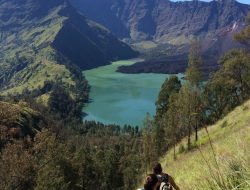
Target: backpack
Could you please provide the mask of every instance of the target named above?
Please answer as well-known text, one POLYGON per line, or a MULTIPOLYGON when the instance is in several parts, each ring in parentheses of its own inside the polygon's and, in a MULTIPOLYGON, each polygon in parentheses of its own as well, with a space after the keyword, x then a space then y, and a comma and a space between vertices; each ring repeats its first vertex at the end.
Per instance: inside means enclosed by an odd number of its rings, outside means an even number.
POLYGON ((172 187, 170 183, 168 183, 162 182, 160 188, 160 190, 172 190, 172 187))
POLYGON ((160 189, 158 190, 172 190, 173 189, 172 186, 169 181, 169 176, 166 174, 165 174, 161 176, 161 182, 160 189))

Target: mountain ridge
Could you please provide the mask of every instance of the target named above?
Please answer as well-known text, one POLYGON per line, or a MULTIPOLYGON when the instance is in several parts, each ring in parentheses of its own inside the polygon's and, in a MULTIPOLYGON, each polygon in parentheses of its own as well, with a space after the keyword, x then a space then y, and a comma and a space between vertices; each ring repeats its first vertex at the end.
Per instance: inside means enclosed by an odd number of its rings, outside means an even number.
POLYGON ((124 73, 175 73, 184 72, 187 66, 187 59, 191 42, 195 39, 199 40, 202 46, 202 52, 204 59, 204 73, 207 75, 218 68, 218 60, 225 52, 233 48, 243 47, 238 42, 234 41, 234 35, 244 27, 246 14, 250 9, 250 5, 243 4, 233 0, 226 0, 206 2, 200 1, 195 1, 173 2, 169 0, 118 0, 120 1, 108 0, 99 1, 91 0, 70 0, 73 6, 90 18, 102 24, 111 30, 117 37, 122 38, 145 55, 145 61, 134 65, 120 67, 118 71, 124 73))
MULTIPOLYGON (((45 84, 49 81, 53 81, 53 83, 62 85, 74 96, 77 84, 81 81, 86 81, 83 77, 79 77, 82 69, 88 69, 109 64, 112 60, 127 58, 131 58, 137 55, 135 51, 112 35, 106 28, 86 18, 75 10, 67 0, 55 0, 51 1, 47 0, 0 0, 0 69, 0 79, 1 95, 7 96, 9 94, 16 95, 21 94, 25 91, 32 91, 42 89, 45 84)), ((49 92, 46 92, 47 96, 49 96, 49 92)), ((46 94, 38 94, 42 96, 46 94)))
POLYGON ((109 28, 115 35, 121 38, 129 38, 133 41, 152 40, 160 43, 164 42, 168 42, 172 39, 178 36, 183 35, 187 37, 192 37, 192 35, 199 36, 204 36, 204 32, 214 32, 223 28, 232 25, 235 21, 243 24, 246 14, 250 7, 249 5, 242 4, 233 0, 231 1, 216 1, 208 2, 196 1, 174 2, 167 0, 141 0, 137 1, 133 0, 122 0, 118 1, 106 0, 102 1, 78 0, 71 0, 70 2, 80 11, 87 15, 87 16, 109 28))

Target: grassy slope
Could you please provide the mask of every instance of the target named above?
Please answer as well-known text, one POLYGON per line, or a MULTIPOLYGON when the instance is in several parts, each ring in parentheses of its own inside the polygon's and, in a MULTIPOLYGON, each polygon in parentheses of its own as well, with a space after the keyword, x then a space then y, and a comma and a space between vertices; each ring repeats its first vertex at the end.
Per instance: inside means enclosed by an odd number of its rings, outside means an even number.
MULTIPOLYGON (((5 31, 0 31, 0 80, 4 79, 1 87, 0 88, 0 96, 18 95, 24 93, 22 92, 37 90, 43 88, 46 81, 52 81, 56 84, 62 84, 69 93, 73 99, 76 97, 76 86, 79 81, 74 72, 67 66, 72 64, 68 59, 54 48, 52 44, 58 34, 62 29, 65 23, 69 18, 65 16, 62 16, 60 12, 65 9, 65 5, 59 1, 49 2, 51 5, 50 9, 45 7, 46 3, 41 5, 36 3, 35 1, 30 3, 26 0, 24 4, 13 1, 5 1, 5 3, 0 2, 0 8, 1 12, 0 17, 1 18, 7 15, 8 20, 2 22, 0 28, 5 31), (16 59, 18 57, 23 57, 27 59, 29 63, 24 66, 16 59), (11 9, 10 13, 5 11, 8 7, 11 9), (40 11, 34 11, 37 7, 40 11), (44 12, 40 14, 39 12, 44 12)), ((47 105, 50 95, 50 91, 35 98, 38 102, 47 105)))
MULTIPOLYGON (((12 77, 9 83, 10 85, 6 88, 4 90, 0 91, 0 95, 5 96, 9 94, 13 95, 14 94, 21 94, 25 90, 30 90, 30 91, 44 87, 43 86, 46 81, 53 81, 57 83, 56 81, 61 81, 65 88, 70 89, 71 86, 75 86, 76 84, 72 77, 71 72, 67 69, 65 65, 58 64, 52 59, 48 58, 49 53, 56 54, 51 47, 48 47, 43 49, 40 53, 34 56, 34 62, 18 72, 12 77), (46 52, 47 56, 43 56, 44 52, 46 52)), ((38 101, 46 106, 49 98, 49 93, 46 94, 44 94, 37 98, 38 101)), ((70 94, 74 97, 74 92, 70 90, 70 94)))
MULTIPOLYGON (((232 166, 238 165, 246 170, 245 173, 247 173, 242 182, 246 185, 243 189, 250 189, 250 136, 250 101, 247 101, 246 103, 238 107, 224 118, 212 126, 208 126, 209 133, 216 156, 214 157, 209 139, 205 129, 201 130, 199 133, 199 141, 194 144, 194 148, 191 152, 179 151, 186 143, 185 138, 177 147, 177 160, 173 161, 173 150, 170 151, 160 160, 165 170, 174 176, 181 189, 213 189, 208 184, 208 179, 212 183, 218 180, 222 175, 221 179, 228 184, 232 182, 227 178, 236 172, 232 170, 232 166), (213 179, 217 177, 217 180, 213 179), (218 166, 216 163, 217 160, 218 166)), ((215 189, 226 189, 225 187, 223 188, 216 187, 215 189)), ((242 171, 238 173, 241 175, 242 171)), ((234 189, 230 187, 228 189, 234 189)))
MULTIPOLYGON (((39 54, 40 55, 36 55, 35 61, 24 69, 16 73, 12 78, 10 82, 10 84, 15 85, 15 86, 4 91, 2 94, 5 95, 9 93, 14 94, 12 93, 17 94, 22 93, 23 89, 33 90, 43 86, 45 81, 47 80, 55 81, 60 79, 64 84, 71 85, 75 85, 75 82, 72 80, 70 71, 67 69, 65 65, 56 64, 53 60, 46 59, 45 57, 39 54)), ((45 48, 47 49, 46 51, 50 51, 52 52, 54 51, 50 48, 45 48)), ((44 52, 46 50, 44 48, 43 50, 44 52)))
MULTIPOLYGON (((62 84, 74 99, 75 88, 79 82, 86 82, 85 79, 79 79, 76 67, 74 67, 74 71, 70 68, 73 64, 82 69, 95 67, 107 64, 112 60, 119 59, 125 59, 137 55, 131 48, 117 39, 106 29, 102 26, 78 14, 66 1, 58 0, 46 0, 42 1, 38 0, 30 1, 26 0, 22 2, 15 0, 2 0, 0 3, 0 96, 16 95, 24 92, 37 90, 43 87, 45 81, 52 81, 56 84, 62 84), (24 59, 29 60, 24 63, 24 59)), ((46 93, 37 98, 38 101, 46 104, 50 93, 46 93)))
MULTIPOLYGON (((10 59, 15 56, 16 52, 20 55, 18 56, 31 57, 33 61, 24 68, 14 73, 9 82, 9 85, 0 91, 0 95, 17 94, 21 94, 25 90, 33 90, 43 86, 46 80, 55 81, 62 81, 65 86, 75 85, 70 72, 65 65, 58 64, 54 58, 58 53, 49 45, 54 39, 60 30, 66 18, 59 15, 58 13, 62 7, 58 6, 57 8, 49 12, 48 15, 30 23, 27 21, 18 20, 18 16, 15 21, 14 18, 12 22, 16 23, 16 27, 11 28, 15 31, 11 35, 8 30, 5 34, 7 38, 4 39, 4 44, 0 46, 2 49, 0 50, 4 52, 4 59, 6 58, 10 59), (24 26, 19 26, 18 23, 22 21, 24 26), (39 49, 38 53, 34 53, 34 49, 39 49)), ((42 98, 37 98, 46 104, 48 97, 45 93, 42 98)), ((4 62, 0 62, 0 66, 2 66, 3 68, 4 62)), ((7 68, 10 67, 10 70, 12 66, 7 64, 7 68)), ((4 23, 7 25, 9 23, 4 23)))

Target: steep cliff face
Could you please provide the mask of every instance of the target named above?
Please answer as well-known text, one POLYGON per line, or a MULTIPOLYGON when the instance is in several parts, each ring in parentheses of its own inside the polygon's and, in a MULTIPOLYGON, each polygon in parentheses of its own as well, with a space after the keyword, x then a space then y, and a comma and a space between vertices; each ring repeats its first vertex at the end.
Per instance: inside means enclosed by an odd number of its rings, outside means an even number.
POLYGON ((227 27, 231 26, 235 23, 242 24, 250 6, 239 3, 233 0, 227 0, 213 1, 208 3, 199 1, 175 2, 167 0, 101 0, 103 1, 95 0, 71 0, 71 3, 90 18, 102 24, 108 28, 116 35, 121 38, 130 38, 135 41, 148 40, 154 40, 160 42, 164 41, 168 42, 175 38, 182 36, 185 38, 191 38, 193 35, 198 36, 204 36, 211 35, 217 31, 227 27))
POLYGON ((159 15, 156 20, 158 26, 156 34, 156 39, 160 39, 165 38, 170 39, 181 35, 188 36, 192 35, 197 36, 205 36, 213 33, 226 27, 231 27, 235 23, 243 23, 249 7, 238 3, 235 1, 215 1, 208 3, 196 1, 190 2, 180 2, 174 3, 160 0, 157 10, 159 11, 159 15))

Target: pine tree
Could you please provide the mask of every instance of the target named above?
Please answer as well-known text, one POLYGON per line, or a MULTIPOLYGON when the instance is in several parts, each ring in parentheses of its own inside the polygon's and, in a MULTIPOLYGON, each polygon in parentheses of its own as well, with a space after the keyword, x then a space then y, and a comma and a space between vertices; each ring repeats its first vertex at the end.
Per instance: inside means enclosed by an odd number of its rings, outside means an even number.
POLYGON ((192 130, 194 123, 194 119, 193 114, 195 109, 194 104, 195 106, 195 98, 193 95, 192 90, 192 86, 189 84, 191 83, 187 83, 183 85, 179 93, 179 100, 180 112, 181 118, 179 122, 181 123, 180 125, 182 126, 183 130, 184 133, 187 134, 188 140, 188 144, 187 142, 188 148, 189 149, 191 149, 191 138, 192 130))
POLYGON ((171 77, 166 79, 162 86, 156 102, 156 116, 155 118, 157 125, 160 125, 162 117, 165 112, 167 112, 167 110, 169 106, 169 98, 173 92, 174 93, 179 92, 179 91, 181 87, 181 82, 178 78, 177 76, 171 76, 171 77))
POLYGON ((168 139, 168 145, 174 147, 174 159, 176 159, 176 151, 175 147, 179 139, 181 139, 182 135, 181 123, 180 122, 182 115, 181 117, 180 110, 180 105, 179 100, 178 93, 172 93, 169 99, 169 108, 167 112, 165 113, 164 118, 164 125, 166 125, 166 135, 168 139))
POLYGON ((153 137, 154 123, 152 119, 151 118, 149 113, 147 113, 146 117, 144 120, 142 132, 143 148, 143 156, 144 164, 143 168, 145 169, 145 174, 147 174, 148 168, 151 166, 152 162, 156 160, 157 158, 155 151, 155 147, 154 142, 155 139, 153 137))
POLYGON ((189 86, 191 91, 192 105, 193 108, 192 113, 192 118, 195 120, 193 124, 195 128, 196 137, 195 139, 197 142, 198 138, 198 130, 200 123, 200 111, 202 108, 201 100, 202 88, 202 72, 201 68, 203 63, 202 59, 201 46, 200 42, 198 40, 194 40, 191 45, 190 51, 189 54, 188 67, 185 73, 186 79, 190 85, 189 86))

